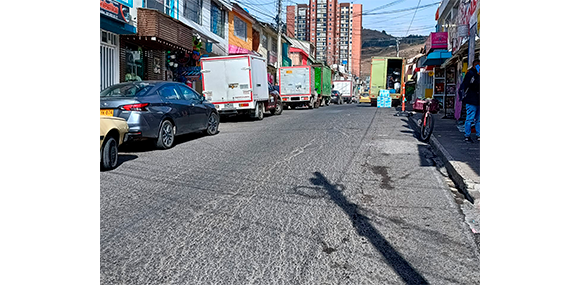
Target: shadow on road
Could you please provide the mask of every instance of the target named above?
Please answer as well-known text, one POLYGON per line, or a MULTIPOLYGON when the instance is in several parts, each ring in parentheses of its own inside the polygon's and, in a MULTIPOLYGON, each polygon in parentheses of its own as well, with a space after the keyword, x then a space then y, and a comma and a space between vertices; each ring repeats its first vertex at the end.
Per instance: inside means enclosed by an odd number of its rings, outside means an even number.
MULTIPOLYGON (((139 158, 135 155, 118 154, 118 164, 116 168, 115 166, 115 169, 119 167, 125 162, 133 160, 139 158)), ((114 169, 112 169, 106 170, 101 168, 101 172, 106 172, 112 170, 114 169)))
MULTIPOLYGON (((133 152, 131 153, 140 152, 146 152, 158 150, 155 145, 155 139, 149 140, 140 140, 130 141, 120 146, 119 150, 122 152, 133 152)), ((207 136, 204 132, 195 132, 189 134, 179 135, 175 137, 175 142, 173 147, 178 145, 184 143, 201 138, 207 136)))
POLYGON ((324 187, 332 201, 340 207, 350 218, 358 234, 367 238, 375 248, 376 250, 380 252, 385 260, 405 282, 407 284, 429 284, 422 275, 414 269, 412 265, 407 262, 390 244, 369 221, 368 217, 360 213, 357 205, 348 201, 337 186, 332 184, 319 172, 314 172, 315 178, 311 178, 310 181, 313 185, 324 187))

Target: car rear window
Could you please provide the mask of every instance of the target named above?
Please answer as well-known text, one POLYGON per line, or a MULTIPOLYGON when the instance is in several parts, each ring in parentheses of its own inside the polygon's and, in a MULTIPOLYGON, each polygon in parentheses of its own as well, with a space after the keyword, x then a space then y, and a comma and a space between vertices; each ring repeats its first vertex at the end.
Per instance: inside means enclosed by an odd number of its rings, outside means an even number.
POLYGON ((100 92, 100 97, 136 97, 145 95, 154 85, 146 83, 140 83, 136 84, 130 83, 132 84, 117 84, 109 87, 104 90, 100 92))

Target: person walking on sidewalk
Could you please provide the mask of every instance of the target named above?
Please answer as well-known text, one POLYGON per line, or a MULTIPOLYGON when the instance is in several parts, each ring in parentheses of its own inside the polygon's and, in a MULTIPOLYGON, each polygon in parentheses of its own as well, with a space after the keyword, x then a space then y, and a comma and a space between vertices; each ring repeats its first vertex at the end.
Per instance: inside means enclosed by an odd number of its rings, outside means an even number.
POLYGON ((480 69, 480 63, 479 59, 475 59, 472 66, 466 74, 460 88, 463 91, 464 97, 462 101, 466 103, 466 109, 467 115, 465 123, 465 142, 474 142, 471 138, 471 128, 472 122, 475 122, 476 135, 479 142, 480 138, 480 69))

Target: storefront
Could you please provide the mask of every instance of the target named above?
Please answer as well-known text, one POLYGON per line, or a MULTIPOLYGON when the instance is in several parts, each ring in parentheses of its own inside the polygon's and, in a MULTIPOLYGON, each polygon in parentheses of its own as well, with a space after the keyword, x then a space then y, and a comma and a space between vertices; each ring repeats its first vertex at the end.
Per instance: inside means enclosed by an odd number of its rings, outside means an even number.
POLYGON ((100 3, 100 57, 100 91, 112 85, 120 82, 120 72, 119 68, 120 60, 120 35, 135 34, 136 29, 133 23, 131 14, 133 1, 127 1, 101 0, 100 3))
POLYGON ((121 81, 159 80, 183 82, 200 91, 201 85, 195 83, 200 81, 200 74, 199 61, 201 54, 202 41, 198 38, 193 36, 193 30, 181 22, 154 9, 137 8, 139 21, 136 35, 121 35, 120 46, 120 67, 121 81))
POLYGON ((451 53, 447 49, 448 36, 446 32, 438 32, 436 33, 431 33, 426 42, 425 47, 426 55, 421 57, 418 61, 415 77, 416 87, 415 85, 416 98, 434 98, 443 103, 444 109, 447 107, 452 108, 449 104, 453 104, 453 93, 450 89, 454 88, 455 81, 450 79, 445 70, 440 67, 447 59, 451 57, 451 53))

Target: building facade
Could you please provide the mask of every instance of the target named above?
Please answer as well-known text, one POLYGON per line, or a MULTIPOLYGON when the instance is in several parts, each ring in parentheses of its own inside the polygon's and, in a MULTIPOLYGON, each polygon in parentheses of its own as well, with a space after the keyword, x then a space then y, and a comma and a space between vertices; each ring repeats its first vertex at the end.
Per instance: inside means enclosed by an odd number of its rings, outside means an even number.
POLYGON ((137 12, 134 6, 133 0, 100 0, 100 38, 100 91, 112 85, 120 82, 120 35, 135 34, 137 30, 136 27, 136 18, 137 12))
POLYGON ((362 4, 338 3, 338 0, 310 0, 309 4, 300 4, 296 6, 288 6, 286 15, 287 23, 287 34, 301 40, 307 40, 313 43, 316 49, 316 60, 322 61, 331 66, 335 66, 337 70, 340 66, 356 77, 360 76, 362 17, 362 4))

